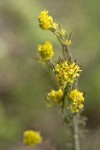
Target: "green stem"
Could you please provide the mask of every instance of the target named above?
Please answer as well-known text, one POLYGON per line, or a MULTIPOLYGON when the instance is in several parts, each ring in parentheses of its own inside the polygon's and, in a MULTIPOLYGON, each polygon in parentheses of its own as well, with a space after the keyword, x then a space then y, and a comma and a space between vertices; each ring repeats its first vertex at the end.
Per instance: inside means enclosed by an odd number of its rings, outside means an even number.
MULTIPOLYGON (((79 133, 79 129, 78 124, 79 126, 78 121, 79 117, 78 119, 78 113, 76 113, 73 117, 72 127, 73 133, 73 150, 80 150, 80 146, 79 133)), ((68 54, 68 59, 69 59, 73 62, 72 56, 71 53, 66 45, 63 46, 65 52, 68 54)), ((76 85, 77 87, 77 84, 76 85)))
MULTIPOLYGON (((73 119, 72 124, 73 138, 73 150, 81 150, 80 147, 79 132, 79 126, 78 128, 79 124, 78 121, 79 117, 78 119, 78 113, 76 113, 73 117, 72 121, 73 119)), ((65 59, 69 58, 67 59, 72 61, 70 62, 73 62, 72 54, 71 53, 66 44, 65 45, 66 41, 64 39, 59 36, 60 35, 55 32, 53 32, 56 36, 58 40, 62 46, 62 48, 64 59, 65 59)), ((70 34, 69 39, 71 35, 72 34, 70 34)), ((76 87, 77 89, 77 85, 76 83, 76 87)))
POLYGON ((72 131, 73 129, 73 146, 74 144, 73 150, 80 150, 80 144, 79 137, 79 133, 78 120, 78 114, 75 114, 73 118, 72 131))
POLYGON ((66 54, 66 58, 71 59, 69 60, 73 61, 72 55, 70 51, 67 46, 68 45, 62 45, 64 53, 66 54))

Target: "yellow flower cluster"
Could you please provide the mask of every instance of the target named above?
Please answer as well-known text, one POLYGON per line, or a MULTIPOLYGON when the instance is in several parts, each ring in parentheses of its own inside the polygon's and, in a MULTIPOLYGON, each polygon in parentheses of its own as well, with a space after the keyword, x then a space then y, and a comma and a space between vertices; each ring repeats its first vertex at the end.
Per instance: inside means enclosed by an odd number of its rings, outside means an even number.
POLYGON ((38 144, 42 142, 42 138, 40 134, 38 134, 40 133, 32 130, 28 130, 23 133, 24 140, 23 138, 23 143, 28 146, 30 146, 38 144))
POLYGON ((47 100, 49 100, 49 102, 53 103, 51 102, 58 103, 61 101, 61 100, 63 96, 63 92, 60 88, 58 91, 52 90, 50 90, 52 91, 47 94, 47 100))
MULTIPOLYGON (((80 75, 81 70, 82 71, 78 65, 74 62, 65 60, 65 58, 67 59, 67 57, 66 57, 63 59, 59 58, 59 60, 54 68, 54 65, 50 63, 50 67, 53 68, 53 71, 55 75, 55 79, 59 86, 59 90, 52 90, 47 94, 47 98, 48 104, 51 108, 52 104, 55 104, 61 106, 63 105, 63 101, 64 102, 64 106, 63 108, 69 107, 69 108, 73 113, 78 112, 83 108, 83 104, 84 100, 83 93, 82 93, 75 89, 74 91, 73 89, 77 80, 80 75), (62 104, 61 102, 62 100, 62 104)), ((44 10, 43 12, 42 10, 38 18, 40 28, 44 30, 49 30, 53 32, 57 37, 62 46, 66 46, 66 49, 71 43, 71 39, 70 41, 71 34, 68 36, 65 31, 65 30, 60 27, 60 25, 59 25, 54 22, 52 17, 48 15, 48 11, 44 10)), ((47 60, 51 59, 54 54, 53 47, 52 49, 52 45, 49 41, 45 41, 42 45, 38 45, 38 49, 37 49, 40 56, 40 61, 43 62, 46 60, 47 60)))
POLYGON ((55 72, 55 76, 56 80, 60 85, 61 87, 65 87, 66 83, 68 83, 73 84, 76 80, 79 75, 80 75, 80 71, 81 71, 79 66, 74 63, 70 62, 69 64, 67 61, 62 61, 64 62, 59 62, 53 70, 55 72))
POLYGON ((54 54, 53 47, 52 49, 52 45, 49 41, 45 41, 42 45, 38 45, 38 53, 39 53, 41 57, 41 61, 45 61, 46 60, 51 59, 54 54))
POLYGON ((56 29, 57 28, 57 24, 53 22, 53 18, 50 16, 48 16, 48 11, 44 11, 46 10, 42 11, 41 12, 38 18, 39 22, 39 27, 40 25, 41 29, 45 30, 52 29, 56 29))
POLYGON ((79 110, 83 108, 83 104, 84 100, 83 93, 78 91, 76 88, 75 90, 71 91, 68 96, 68 100, 69 99, 71 103, 71 107, 70 107, 73 113, 78 112, 79 112, 79 110))

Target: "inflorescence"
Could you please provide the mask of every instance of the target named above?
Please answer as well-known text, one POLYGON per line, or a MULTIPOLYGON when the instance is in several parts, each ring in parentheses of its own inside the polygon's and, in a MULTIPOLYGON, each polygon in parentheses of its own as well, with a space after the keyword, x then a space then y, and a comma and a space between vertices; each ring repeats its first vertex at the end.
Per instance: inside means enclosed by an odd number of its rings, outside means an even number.
POLYGON ((56 91, 55 90, 51 90, 47 95, 48 104, 51 104, 52 107, 52 104, 58 104, 59 105, 61 101, 63 96, 63 92, 62 89, 60 89, 56 91))
MULTIPOLYGON (((84 106, 84 94, 78 90, 76 85, 77 85, 78 78, 80 77, 80 74, 82 71, 79 65, 76 64, 76 61, 73 61, 71 57, 71 55, 66 55, 70 53, 68 47, 69 47, 71 43, 71 38, 70 40, 71 35, 66 34, 66 31, 60 27, 61 26, 54 22, 52 17, 48 15, 48 11, 44 10, 43 12, 42 10, 38 18, 40 28, 43 30, 49 30, 56 36, 62 47, 62 52, 63 56, 61 59, 60 55, 58 61, 56 61, 56 65, 52 60, 52 64, 51 61, 51 60, 54 54, 54 51, 52 45, 50 41, 46 41, 42 44, 38 45, 37 50, 37 52, 39 56, 39 61, 43 63, 47 62, 46 63, 51 70, 51 72, 54 76, 55 83, 57 84, 58 88, 58 90, 54 90, 52 89, 49 93, 48 92, 46 97, 47 101, 47 104, 49 104, 49 106, 56 106, 61 108, 61 110, 63 110, 71 114, 74 114, 80 111, 81 111, 84 106)), ((30 146, 38 144, 42 142, 42 138, 39 132, 38 132, 31 130, 26 130, 23 135, 24 137, 23 141, 26 145, 30 146)))
POLYGON ((51 43, 49 41, 45 41, 43 44, 39 45, 38 46, 38 52, 40 56, 40 61, 43 62, 46 60, 47 60, 51 59, 54 54, 53 48, 51 43))
POLYGON ((28 130, 24 132, 23 135, 23 143, 28 146, 31 146, 36 145, 42 142, 42 137, 39 132, 31 130, 28 130))
POLYGON ((42 11, 41 12, 38 18, 39 22, 39 27, 40 25, 41 29, 45 30, 52 29, 56 29, 57 28, 57 24, 53 22, 53 18, 50 16, 48 16, 48 11, 44 11, 46 10, 42 11))
POLYGON ((77 90, 76 85, 81 72, 82 71, 79 65, 76 64, 76 60, 75 62, 72 61, 71 56, 69 58, 65 58, 65 56, 68 52, 68 46, 70 46, 71 42, 70 38, 71 34, 69 36, 67 35, 65 30, 61 28, 58 24, 54 22, 52 17, 48 15, 48 11, 44 10, 43 12, 42 10, 38 18, 40 28, 43 30, 50 30, 57 38, 62 46, 63 47, 65 47, 65 49, 62 49, 63 54, 63 58, 58 57, 60 58, 59 59, 56 63, 56 66, 53 62, 51 65, 50 61, 52 58, 54 54, 54 49, 53 51, 52 44, 48 41, 44 42, 42 45, 38 45, 38 52, 40 56, 40 61, 43 62, 49 61, 48 66, 49 68, 50 66, 51 71, 54 75, 54 78, 57 84, 58 88, 58 90, 51 90, 47 95, 47 103, 51 105, 55 105, 59 106, 64 109, 72 111, 70 112, 72 113, 76 113, 80 111, 83 108, 84 104, 83 105, 84 100, 83 93, 77 90), (64 106, 62 107, 62 103, 64 106))
POLYGON ((58 63, 57 64, 53 70, 55 74, 55 79, 57 82, 61 87, 65 87, 67 83, 72 84, 75 82, 76 82, 77 79, 80 75, 80 71, 81 73, 80 67, 76 64, 71 62, 65 61, 61 61, 58 63))

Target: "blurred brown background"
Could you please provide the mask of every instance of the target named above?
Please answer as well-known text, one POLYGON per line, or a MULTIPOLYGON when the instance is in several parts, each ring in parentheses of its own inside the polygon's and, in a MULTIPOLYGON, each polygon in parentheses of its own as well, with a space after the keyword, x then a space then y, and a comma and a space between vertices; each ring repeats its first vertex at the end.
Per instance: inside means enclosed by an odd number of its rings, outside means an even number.
POLYGON ((86 91, 85 104, 85 109, 83 114, 88 118, 86 127, 88 130, 88 132, 83 139, 86 147, 83 147, 83 150, 99 150, 100 144, 100 129, 99 131, 100 123, 100 66, 100 1, 98 0, 57 0, 18 0, 20 1, 12 0, 0 0, 0 149, 5 150, 17 150, 28 149, 22 143, 22 134, 24 130, 28 129, 32 129, 39 130, 45 138, 49 139, 53 146, 58 150, 65 150, 66 146, 65 141, 67 141, 69 132, 65 125, 63 125, 62 119, 57 110, 51 109, 46 108, 45 95, 53 85, 50 80, 49 76, 38 62, 32 59, 36 54, 37 44, 41 43, 45 40, 50 40, 53 44, 55 51, 55 58, 59 56, 61 47, 55 37, 48 31, 42 31, 39 27, 37 18, 40 12, 45 9, 49 11, 50 15, 52 15, 56 23, 60 23, 63 28, 68 32, 72 32, 72 43, 71 47, 72 53, 74 57, 83 67, 83 71, 81 75, 79 86, 82 91, 86 91))

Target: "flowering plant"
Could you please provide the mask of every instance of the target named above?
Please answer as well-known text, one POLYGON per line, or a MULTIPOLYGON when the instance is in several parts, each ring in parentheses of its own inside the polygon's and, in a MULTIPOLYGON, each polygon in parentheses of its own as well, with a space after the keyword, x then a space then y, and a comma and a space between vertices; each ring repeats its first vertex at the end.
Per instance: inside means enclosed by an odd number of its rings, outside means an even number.
MULTIPOLYGON (((61 57, 59 56, 58 60, 55 62, 52 61, 52 56, 53 58, 54 52, 53 47, 50 41, 46 41, 42 44, 38 45, 37 52, 39 56, 37 59, 38 59, 41 64, 46 63, 48 67, 53 75, 56 84, 58 88, 59 89, 51 89, 51 91, 47 93, 46 100, 47 98, 47 106, 49 107, 56 106, 63 115, 66 123, 70 123, 72 125, 70 126, 73 131, 73 150, 80 150, 79 130, 79 119, 80 113, 83 109, 84 105, 84 93, 80 92, 78 88, 78 80, 82 71, 82 68, 76 62, 76 60, 73 60, 69 47, 71 43, 71 33, 68 35, 65 31, 65 30, 60 27, 60 25, 54 22, 52 17, 48 15, 48 11, 44 10, 43 12, 42 10, 38 18, 40 28, 43 30, 48 30, 50 31, 56 36, 62 47, 62 52, 63 56, 61 57)), ((25 131, 24 134, 24 143, 28 145, 34 145, 39 143, 43 140, 40 134, 35 132, 36 131, 25 131)))

